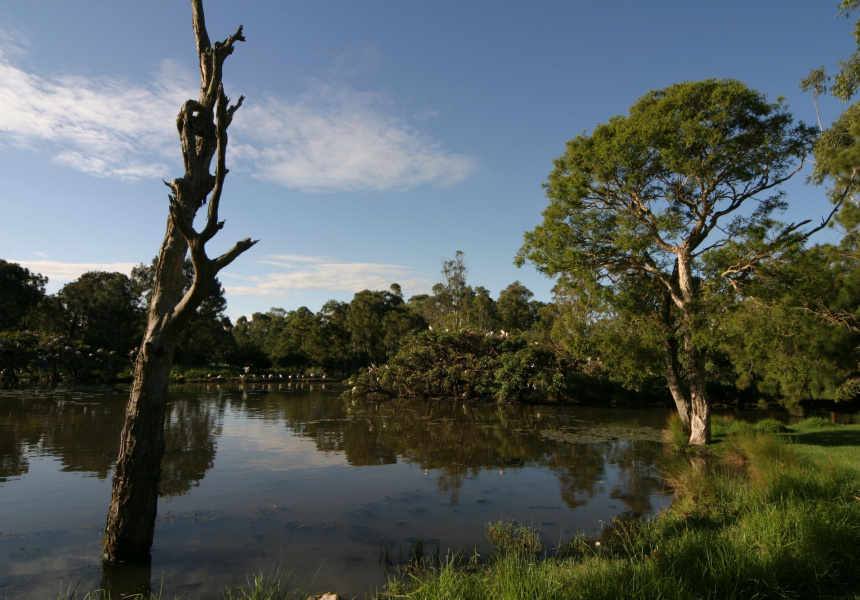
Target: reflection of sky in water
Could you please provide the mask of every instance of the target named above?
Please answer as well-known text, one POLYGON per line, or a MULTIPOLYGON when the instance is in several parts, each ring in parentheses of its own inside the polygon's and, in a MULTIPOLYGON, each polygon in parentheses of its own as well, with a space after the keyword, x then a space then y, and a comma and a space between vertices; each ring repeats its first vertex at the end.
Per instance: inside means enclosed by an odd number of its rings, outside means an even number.
MULTIPOLYGON (((656 443, 617 441, 586 445, 560 444, 539 435, 542 426, 561 428, 622 417, 634 426, 658 425, 664 415, 576 408, 421 405, 385 405, 347 410, 334 394, 209 394, 205 402, 193 398, 176 403, 168 439, 180 446, 167 454, 172 481, 160 504, 151 575, 154 582, 164 581, 164 597, 189 593, 202 598, 228 584, 246 584, 245 576, 282 562, 284 570, 294 572, 307 587, 359 594, 384 582, 384 571, 379 565, 380 547, 407 554, 410 541, 420 537, 441 551, 484 545, 483 530, 488 522, 511 518, 539 530, 544 543, 552 547, 582 531, 594 533, 615 514, 658 510, 669 498, 659 496, 655 462, 662 452, 656 443)), ((80 581, 79 591, 101 587, 100 536, 110 496, 109 466, 93 458, 114 452, 119 433, 124 394, 105 399, 102 408, 110 425, 93 422, 93 430, 81 429, 81 415, 67 406, 58 412, 52 400, 43 406, 42 430, 6 432, 42 449, 26 455, 26 469, 0 486, 0 597, 26 590, 33 597, 56 597, 61 581, 80 581), (75 448, 51 446, 60 439, 69 439, 75 448), (108 472, 104 479, 83 467, 108 472)), ((88 416, 99 413, 97 407, 87 406, 88 416)))

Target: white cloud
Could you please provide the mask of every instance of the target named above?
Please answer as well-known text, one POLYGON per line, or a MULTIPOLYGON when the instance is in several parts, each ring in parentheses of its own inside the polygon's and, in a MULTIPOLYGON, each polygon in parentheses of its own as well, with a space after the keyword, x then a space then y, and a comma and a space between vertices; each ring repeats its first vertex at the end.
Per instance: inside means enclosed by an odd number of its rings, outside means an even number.
MULTIPOLYGON (((250 98, 237 114, 232 131, 234 137, 229 160, 238 169, 283 186, 306 191, 401 190, 424 184, 446 185, 462 180, 475 169, 473 159, 447 151, 439 142, 392 113, 391 101, 385 95, 334 84, 318 84, 305 94, 289 100, 272 97, 256 103, 250 98)), ((165 178, 182 166, 176 162, 178 147, 174 118, 182 103, 195 93, 198 84, 193 74, 166 60, 151 82, 139 83, 120 77, 89 78, 66 74, 36 75, 15 64, 23 56, 21 35, 0 34, 0 146, 7 144, 50 152, 54 162, 94 176, 130 180, 165 178)))
POLYGON ((350 263, 332 262, 320 257, 272 256, 258 263, 281 268, 280 272, 273 272, 260 276, 246 276, 230 275, 229 279, 236 283, 230 283, 226 274, 222 279, 227 293, 233 295, 265 297, 283 297, 294 296, 298 291, 317 290, 330 290, 351 292, 355 293, 365 289, 378 290, 387 290, 393 282, 399 283, 404 290, 409 290, 413 293, 429 290, 433 284, 429 279, 416 275, 410 267, 400 265, 373 263, 350 263))
POLYGON ((32 148, 46 145, 56 162, 97 177, 113 177, 132 180, 166 176, 169 170, 163 159, 175 155, 175 115, 185 96, 184 90, 195 89, 187 83, 190 79, 169 62, 164 63, 154 83, 146 86, 134 83, 121 78, 107 77, 92 79, 69 75, 60 75, 44 78, 26 71, 12 64, 10 57, 21 53, 5 46, 0 49, 0 127, 3 142, 32 148))
POLYGON ((92 271, 119 272, 129 275, 137 263, 70 263, 51 260, 39 260, 35 261, 15 261, 19 264, 34 273, 38 273, 47 276, 51 284, 70 282, 75 280, 85 273, 92 271))
POLYGON ((471 158, 446 151, 440 143, 388 112, 388 99, 380 94, 358 91, 346 86, 319 85, 316 89, 293 101, 271 98, 260 104, 252 104, 236 116, 238 144, 234 148, 239 157, 255 162, 258 177, 292 188, 309 191, 399 190, 430 183, 445 185, 462 180, 474 170, 475 164, 471 158))

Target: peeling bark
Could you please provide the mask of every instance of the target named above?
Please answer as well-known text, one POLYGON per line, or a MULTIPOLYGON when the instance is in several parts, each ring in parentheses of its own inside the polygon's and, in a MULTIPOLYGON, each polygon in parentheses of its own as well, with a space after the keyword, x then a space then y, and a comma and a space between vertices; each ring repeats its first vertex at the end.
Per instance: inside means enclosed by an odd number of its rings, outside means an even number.
POLYGON ((193 23, 200 63, 201 85, 199 100, 187 100, 180 110, 177 121, 185 168, 184 176, 165 184, 171 189, 167 229, 158 257, 146 331, 136 358, 134 383, 130 395, 112 487, 112 497, 105 530, 104 552, 107 562, 140 562, 149 560, 154 533, 164 442, 164 425, 167 389, 174 351, 181 332, 208 293, 218 272, 257 242, 244 239, 222 256, 212 260, 206 255, 205 245, 225 224, 218 220, 218 209, 226 173, 227 129, 243 98, 231 106, 224 92, 221 77, 223 62, 232 52, 235 42, 244 40, 241 27, 225 41, 211 45, 206 30, 201 0, 191 0, 193 23), (192 226, 197 210, 206 203, 208 197, 207 223, 200 233, 192 226), (187 290, 182 268, 189 249, 194 269, 193 281, 187 290), (210 173, 212 158, 216 158, 215 175, 210 173))

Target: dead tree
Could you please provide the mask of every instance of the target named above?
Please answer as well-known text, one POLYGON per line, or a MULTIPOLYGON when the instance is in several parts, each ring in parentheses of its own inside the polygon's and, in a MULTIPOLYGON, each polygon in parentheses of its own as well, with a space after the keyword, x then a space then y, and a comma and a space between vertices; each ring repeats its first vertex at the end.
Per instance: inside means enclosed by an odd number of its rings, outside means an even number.
POLYGON ((146 331, 135 361, 135 372, 112 487, 112 498, 107 518, 104 542, 105 557, 108 562, 149 560, 153 539, 164 445, 164 425, 167 387, 175 349, 180 333, 209 292, 217 273, 257 242, 249 238, 239 242, 226 253, 214 259, 207 257, 205 245, 225 224, 217 218, 226 172, 225 158, 228 140, 227 131, 235 112, 242 104, 243 96, 232 106, 222 88, 222 69, 224 61, 233 51, 235 42, 245 41, 241 27, 223 42, 210 43, 205 26, 202 0, 191 0, 194 30, 200 67, 201 83, 199 99, 185 101, 177 117, 177 127, 181 143, 185 169, 185 175, 165 184, 171 189, 167 229, 158 257, 146 331), (204 228, 198 232, 192 227, 196 213, 208 201, 208 211, 204 228), (183 274, 183 265, 188 251, 195 271, 189 288, 183 274), (209 172, 213 157, 216 163, 214 176, 209 172))

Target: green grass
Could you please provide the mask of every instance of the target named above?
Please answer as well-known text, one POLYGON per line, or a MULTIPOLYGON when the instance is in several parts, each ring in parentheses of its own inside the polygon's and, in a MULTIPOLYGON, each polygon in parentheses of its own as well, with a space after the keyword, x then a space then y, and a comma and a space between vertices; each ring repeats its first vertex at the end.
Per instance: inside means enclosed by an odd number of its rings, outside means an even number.
MULTIPOLYGON (((860 450, 860 426, 833 426, 825 421, 809 421, 790 427, 770 420, 755 424, 729 420, 715 420, 714 430, 717 441, 707 459, 698 453, 681 456, 668 479, 678 493, 672 508, 646 523, 619 522, 605 532, 601 540, 578 538, 553 556, 519 549, 516 542, 523 534, 510 528, 511 544, 493 544, 506 550, 483 557, 480 564, 454 557, 441 567, 412 570, 390 584, 386 597, 423 600, 501 598, 522 600, 655 598, 660 599, 860 598, 860 450)), ((500 524, 490 531, 498 536, 506 532, 500 524)))

